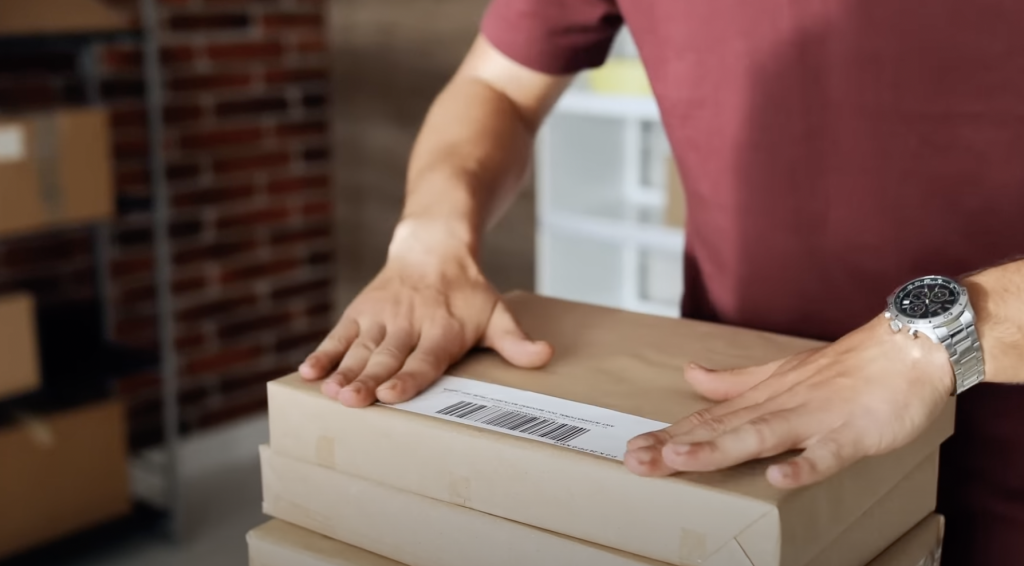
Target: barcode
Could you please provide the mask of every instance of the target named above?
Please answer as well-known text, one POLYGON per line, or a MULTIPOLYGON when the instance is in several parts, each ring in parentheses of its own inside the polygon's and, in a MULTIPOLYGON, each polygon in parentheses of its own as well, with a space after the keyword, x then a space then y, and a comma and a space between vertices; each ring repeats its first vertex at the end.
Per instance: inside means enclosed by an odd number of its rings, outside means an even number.
POLYGON ((488 405, 460 401, 436 412, 436 414, 443 415, 487 425, 561 443, 567 443, 587 433, 590 429, 560 422, 516 411, 488 405))

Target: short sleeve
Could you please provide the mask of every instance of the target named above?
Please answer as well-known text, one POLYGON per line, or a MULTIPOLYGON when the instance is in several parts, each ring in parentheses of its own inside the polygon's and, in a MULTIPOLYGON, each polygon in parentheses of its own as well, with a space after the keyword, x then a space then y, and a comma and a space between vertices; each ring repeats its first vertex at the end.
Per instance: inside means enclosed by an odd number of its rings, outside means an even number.
POLYGON ((531 69, 550 74, 569 74, 601 65, 606 59, 615 36, 622 24, 622 18, 615 0, 492 0, 483 16, 480 33, 504 55, 531 69))

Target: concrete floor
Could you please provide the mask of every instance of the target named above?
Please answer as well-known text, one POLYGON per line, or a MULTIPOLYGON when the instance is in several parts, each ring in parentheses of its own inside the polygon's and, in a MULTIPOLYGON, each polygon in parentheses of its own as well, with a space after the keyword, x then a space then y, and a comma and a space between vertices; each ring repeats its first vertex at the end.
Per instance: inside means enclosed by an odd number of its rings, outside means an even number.
POLYGON ((260 472, 257 451, 259 445, 268 441, 267 420, 265 414, 237 421, 226 426, 206 432, 186 440, 182 447, 182 471, 185 507, 185 535, 179 543, 173 543, 157 528, 123 537, 112 537, 79 556, 46 561, 46 566, 243 566, 248 564, 245 533, 268 519, 261 512, 260 472))

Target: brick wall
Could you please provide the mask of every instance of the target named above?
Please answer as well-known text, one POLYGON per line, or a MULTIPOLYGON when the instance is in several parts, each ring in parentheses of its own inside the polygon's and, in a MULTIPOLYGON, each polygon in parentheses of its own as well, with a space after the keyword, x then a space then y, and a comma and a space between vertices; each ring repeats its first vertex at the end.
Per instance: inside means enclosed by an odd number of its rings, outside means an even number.
MULTIPOLYGON (((318 0, 161 0, 162 56, 165 65, 167 177, 170 185, 178 353, 181 357, 183 428, 187 430, 220 422, 264 407, 266 380, 291 371, 331 327, 332 204, 328 171, 328 69, 325 34, 326 2, 318 0)), ((103 100, 111 112, 120 214, 113 229, 109 269, 114 333, 119 342, 150 348, 155 347, 156 332, 150 204, 146 156, 147 146, 139 47, 131 41, 108 43, 98 54, 103 100)), ((95 294, 92 254, 88 229, 76 229, 0 242, 0 288, 28 288, 44 301, 57 302, 95 294)), ((0 108, 39 106, 81 100, 83 90, 72 62, 55 57, 19 63, 16 76, 0 77, 0 108)), ((135 444, 145 443, 159 427, 158 376, 147 372, 121 380, 120 390, 129 400, 135 444)), ((1 76, 10 69, 0 61, 1 76)))

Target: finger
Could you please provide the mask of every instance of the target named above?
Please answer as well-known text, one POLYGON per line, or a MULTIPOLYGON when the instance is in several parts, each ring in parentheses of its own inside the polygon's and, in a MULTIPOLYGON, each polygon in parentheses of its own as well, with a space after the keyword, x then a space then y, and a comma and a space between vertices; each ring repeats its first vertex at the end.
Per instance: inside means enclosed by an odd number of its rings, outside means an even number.
POLYGON ((346 352, 337 369, 325 381, 321 388, 323 393, 329 397, 337 398, 343 388, 351 384, 353 380, 361 374, 374 351, 384 338, 385 328, 381 323, 365 323, 360 323, 360 333, 346 352))
POLYGON ((815 420, 813 414, 798 410, 787 410, 769 414, 749 421, 711 440, 704 442, 687 442, 674 439, 666 444, 662 450, 662 457, 666 465, 678 471, 706 471, 719 470, 752 460, 776 455, 798 447, 807 438, 815 433, 815 420))
POLYGON ((322 379, 336 369, 342 358, 351 345, 359 335, 359 323, 353 318, 343 317, 342 319, 321 343, 314 352, 309 355, 299 368, 299 373, 304 379, 311 380, 322 379))
POLYGON ((351 407, 362 407, 373 403, 376 399, 376 391, 379 386, 396 374, 402 367, 415 346, 415 335, 410 331, 403 329, 388 329, 384 339, 370 357, 360 375, 341 391, 338 398, 345 405, 351 407))
POLYGON ((801 455, 787 461, 770 466, 767 471, 767 480, 777 487, 787 489, 805 486, 822 481, 858 460, 864 454, 855 438, 848 434, 829 434, 811 443, 801 455))
POLYGON ((520 327, 503 301, 498 301, 493 311, 481 342, 483 346, 494 350, 507 361, 516 366, 524 368, 540 368, 549 362, 553 354, 553 349, 547 342, 531 340, 520 327))
POLYGON ((424 336, 398 373, 377 388, 376 395, 381 402, 390 404, 407 401, 428 387, 438 379, 452 362, 465 352, 453 352, 451 338, 440 333, 432 333, 424 336))
POLYGON ((662 457, 662 447, 658 445, 656 446, 645 446, 629 449, 626 453, 624 459, 624 463, 627 468, 635 474, 646 477, 663 477, 677 473, 677 471, 666 464, 662 457))
POLYGON ((689 364, 685 372, 684 376, 699 394, 712 401, 726 401, 737 397, 764 381, 776 371, 789 358, 783 358, 767 364, 736 369, 720 370, 712 370, 694 363, 689 364))

